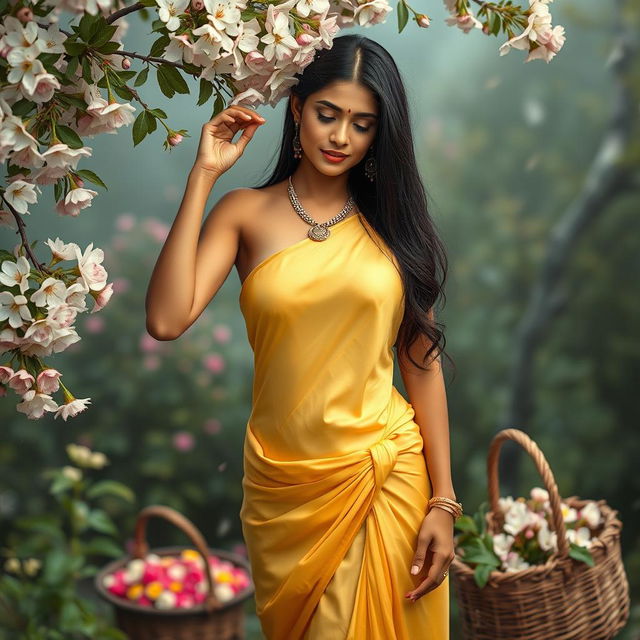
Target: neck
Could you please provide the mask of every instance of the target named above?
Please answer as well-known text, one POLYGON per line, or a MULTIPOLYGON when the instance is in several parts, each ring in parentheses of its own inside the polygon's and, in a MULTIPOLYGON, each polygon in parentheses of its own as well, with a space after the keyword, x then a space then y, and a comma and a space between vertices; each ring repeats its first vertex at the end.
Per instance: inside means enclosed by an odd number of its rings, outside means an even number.
POLYGON ((303 156, 299 165, 292 175, 291 179, 295 190, 300 199, 314 203, 320 207, 327 207, 341 203, 339 209, 343 206, 349 196, 347 185, 348 173, 345 172, 336 176, 328 176, 320 172, 303 156))

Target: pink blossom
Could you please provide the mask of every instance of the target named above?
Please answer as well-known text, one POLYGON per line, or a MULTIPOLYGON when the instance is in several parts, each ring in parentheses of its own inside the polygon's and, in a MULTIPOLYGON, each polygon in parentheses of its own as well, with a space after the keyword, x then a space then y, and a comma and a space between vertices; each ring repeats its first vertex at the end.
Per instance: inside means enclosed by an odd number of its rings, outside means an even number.
POLYGON ((85 410, 91 402, 90 398, 79 399, 76 398, 58 407, 56 412, 54 415, 54 419, 61 416, 66 422, 69 417, 74 417, 85 410))
POLYGON ((141 350, 146 353, 154 353, 159 351, 162 347, 161 343, 146 332, 142 334, 139 345, 141 350))
POLYGON ((16 12, 16 16, 21 22, 25 24, 33 19, 33 12, 27 7, 23 7, 16 12))
POLYGON ((100 333, 104 330, 105 324, 104 320, 99 316, 90 316, 84 321, 84 326, 87 331, 94 334, 100 333))
POLYGON ((209 418, 204 424, 203 428, 205 432, 212 435, 216 434, 220 432, 222 428, 222 424, 220 420, 216 418, 209 418))
POLYGON ((127 291, 130 287, 130 281, 126 278, 121 277, 117 278, 113 281, 113 293, 121 293, 127 291))
POLYGON ((173 445, 176 450, 184 452, 192 450, 195 444, 195 440, 193 436, 190 432, 184 431, 179 431, 174 434, 173 439, 173 445))
POLYGON ((210 371, 216 373, 223 371, 225 367, 225 363, 223 358, 220 354, 214 353, 209 355, 204 358, 204 366, 210 371))
POLYGON ((159 357, 155 355, 149 355, 144 358, 143 363, 144 368, 149 371, 157 370, 161 366, 161 361, 159 357))
POLYGON ((40 372, 37 377, 37 386, 40 392, 50 394, 58 391, 60 386, 59 379, 62 374, 58 371, 52 368, 47 368, 40 372))
POLYGON ((14 370, 10 367, 2 365, 4 366, 0 366, 0 383, 7 383, 14 374, 14 370))
POLYGON ((144 228, 156 241, 160 242, 164 242, 169 232, 169 227, 165 224, 158 220, 154 219, 147 219, 144 223, 144 228))
POLYGON ((230 339, 231 335, 231 331, 229 326, 220 324, 214 327, 213 332, 213 336, 216 341, 220 343, 228 343, 230 339))
POLYGON ((135 225, 136 220, 134 216, 129 214, 124 214, 119 216, 116 220, 116 225, 117 230, 122 231, 128 231, 132 229, 135 225))
POLYGON ((176 146, 182 142, 183 138, 184 137, 180 134, 176 133, 168 137, 168 142, 171 147, 176 146))
POLYGON ((42 417, 46 411, 52 412, 58 409, 57 403, 48 394, 37 393, 35 389, 31 389, 22 396, 22 402, 15 406, 19 412, 26 414, 28 419, 37 419, 42 417))
POLYGON ((35 380, 34 376, 29 373, 24 369, 20 369, 14 373, 14 374, 8 381, 8 386, 14 390, 17 393, 21 395, 25 394, 30 389, 31 389, 35 380))
POLYGON ((108 303, 113 293, 113 283, 108 283, 98 294, 95 298, 95 304, 91 312, 92 313, 99 311, 105 307, 108 303))

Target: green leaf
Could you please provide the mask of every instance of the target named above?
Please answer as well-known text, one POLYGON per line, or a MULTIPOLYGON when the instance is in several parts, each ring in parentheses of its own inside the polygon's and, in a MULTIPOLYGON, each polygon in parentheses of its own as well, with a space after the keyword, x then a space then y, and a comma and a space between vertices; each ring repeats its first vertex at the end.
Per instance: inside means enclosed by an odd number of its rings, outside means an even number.
POLYGON ((99 48, 111 41, 111 39, 117 30, 118 27, 114 25, 106 25, 99 30, 94 34, 89 42, 92 48, 99 48))
POLYGON ((224 100, 223 96, 219 93, 218 93, 214 102, 214 109, 210 119, 211 119, 216 115, 221 112, 224 108, 224 100))
POLYGON ((89 524, 89 520, 90 514, 88 505, 83 501, 77 500, 72 501, 72 508, 74 520, 76 524, 80 531, 84 531, 89 524))
POLYGON ((134 85, 135 87, 143 85, 146 81, 148 76, 149 67, 147 66, 139 73, 135 81, 134 80, 134 85))
POLYGON ((74 483, 74 481, 62 474, 59 474, 55 479, 52 484, 49 490, 51 494, 56 495, 60 494, 72 487, 74 483))
POLYGON ((168 98, 172 98, 175 94, 175 92, 168 80, 161 70, 163 67, 156 67, 156 76, 158 84, 163 94, 168 98))
POLYGON ((496 567, 500 565, 501 563, 500 559, 482 543, 480 539, 476 538, 472 538, 460 545, 464 550, 464 555, 460 558, 466 563, 481 563, 496 567))
POLYGON ((144 110, 138 114, 135 120, 133 125, 132 132, 134 147, 138 144, 144 139, 148 132, 147 127, 147 122, 144 110))
POLYGON ((456 519, 455 524, 455 528, 461 531, 466 532, 477 534, 478 530, 475 522, 471 516, 467 515, 463 515, 456 519))
POLYGON ((501 18, 499 12, 492 12, 491 17, 489 21, 489 32, 494 35, 498 35, 500 33, 501 23, 501 18))
POLYGON ((149 110, 150 112, 158 118, 165 119, 167 118, 167 115, 162 109, 158 108, 154 108, 149 110))
POLYGON ((159 57, 163 54, 166 47, 170 44, 170 37, 164 34, 154 41, 150 49, 150 57, 159 57))
POLYGON ((88 523, 91 528, 102 533, 110 534, 114 536, 118 534, 118 530, 109 516, 103 510, 92 510, 89 514, 88 519, 88 523))
POLYGON ((177 68, 174 66, 166 64, 161 64, 158 68, 158 73, 163 75, 173 90, 180 94, 189 94, 189 87, 177 68))
POLYGON ((403 0, 402 0, 397 4, 398 26, 398 32, 401 33, 407 23, 408 19, 408 11, 407 6, 403 0))
POLYGON ((99 23, 100 16, 87 13, 85 13, 81 19, 78 26, 78 32, 80 36, 85 42, 89 42, 89 41, 93 34, 95 29, 98 27, 99 23))
POLYGON ((68 55, 73 56, 79 56, 83 55, 86 51, 87 47, 83 42, 72 41, 68 39, 63 42, 66 51, 68 55))
POLYGON ((82 76, 85 81, 89 84, 93 84, 94 81, 92 75, 90 62, 87 57, 82 57, 82 76))
POLYGON ((104 44, 96 48, 96 52, 97 51, 105 55, 108 55, 120 50, 121 47, 119 42, 113 41, 109 41, 104 44))
MULTIPOLYGON (((91 182, 108 190, 108 187, 104 183, 93 171, 87 169, 77 170, 78 175, 87 180, 91 182)), ((90 494, 89 497, 93 497, 90 494)))
POLYGON ((67 126, 58 124, 56 127, 56 133, 59 139, 66 144, 71 148, 75 149, 83 147, 83 141, 74 130, 67 126))
POLYGON ((115 93, 120 97, 125 100, 131 100, 134 96, 131 90, 126 86, 113 86, 112 88, 115 93))
POLYGON ((96 555, 113 557, 117 558, 126 554, 126 551, 117 544, 110 538, 100 536, 94 538, 84 545, 84 552, 88 555, 96 555))
POLYGON ((156 130, 157 126, 156 118, 155 117, 150 111, 146 111, 147 128, 149 133, 150 133, 156 130))
POLYGON ((43 564, 42 578, 45 584, 54 585, 58 585, 70 579, 74 571, 78 570, 83 565, 83 558, 79 556, 72 556, 66 551, 56 549, 49 552, 46 557, 43 564))
POLYGON ((569 556, 574 559, 585 563, 589 566, 593 567, 595 563, 592 555, 590 551, 585 547, 575 544, 577 543, 570 542, 569 556))
POLYGON ((26 99, 21 99, 14 103, 11 107, 12 113, 21 117, 25 116, 33 110, 34 104, 30 101, 26 99))
POLYGON ((76 107, 82 110, 86 110, 88 105, 83 98, 70 94, 66 94, 58 93, 56 97, 58 101, 64 104, 71 105, 76 107))
POLYGON ((199 106, 207 102, 211 96, 213 92, 213 83, 203 78, 201 80, 200 78, 199 96, 197 104, 199 106))
POLYGON ((166 29, 166 23, 159 19, 157 19, 152 22, 152 32, 154 32, 161 31, 166 29))
POLYGON ((474 570, 474 580, 478 587, 481 588, 485 586, 488 581, 491 572, 494 568, 493 565, 483 564, 478 564, 474 570))
POLYGON ((15 520, 15 527, 24 531, 44 533, 55 539, 62 539, 63 535, 60 526, 60 522, 58 517, 51 515, 33 515, 21 517, 15 520))
POLYGON ((66 78, 71 79, 73 78, 78 66, 80 61, 77 56, 72 56, 69 60, 64 74, 66 78))
POLYGON ((94 498, 106 495, 118 496, 129 502, 134 502, 134 492, 127 486, 119 482, 111 480, 102 480, 93 485, 87 492, 87 497, 94 498))
POLYGON ((58 621, 61 631, 67 631, 72 632, 82 625, 84 617, 82 611, 75 600, 63 600, 60 612, 60 616, 58 621))

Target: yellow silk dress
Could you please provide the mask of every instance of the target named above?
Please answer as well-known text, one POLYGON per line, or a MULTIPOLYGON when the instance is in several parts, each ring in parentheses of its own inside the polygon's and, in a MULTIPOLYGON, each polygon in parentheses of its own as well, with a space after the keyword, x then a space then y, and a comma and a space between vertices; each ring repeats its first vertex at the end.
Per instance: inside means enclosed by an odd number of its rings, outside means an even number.
POLYGON ((252 405, 244 441, 243 499, 240 516, 255 587, 256 611, 267 640, 449 640, 449 578, 414 603, 403 596, 423 580, 409 573, 419 531, 432 492, 423 451, 423 441, 413 408, 393 385, 394 344, 404 311, 403 287, 395 256, 362 215, 350 215, 330 228, 330 237, 321 242, 305 238, 269 256, 249 273, 242 285, 239 300, 254 358, 252 405))

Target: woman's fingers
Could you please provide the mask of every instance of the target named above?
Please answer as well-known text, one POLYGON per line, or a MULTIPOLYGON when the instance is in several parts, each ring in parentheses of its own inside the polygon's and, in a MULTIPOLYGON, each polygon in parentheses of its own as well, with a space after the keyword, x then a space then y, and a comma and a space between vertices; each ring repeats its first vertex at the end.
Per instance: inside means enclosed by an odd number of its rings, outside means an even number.
POLYGON ((453 560, 453 554, 445 552, 436 552, 432 554, 432 558, 426 578, 420 584, 417 588, 405 595, 414 602, 428 592, 440 585, 444 578, 444 574, 453 560))

